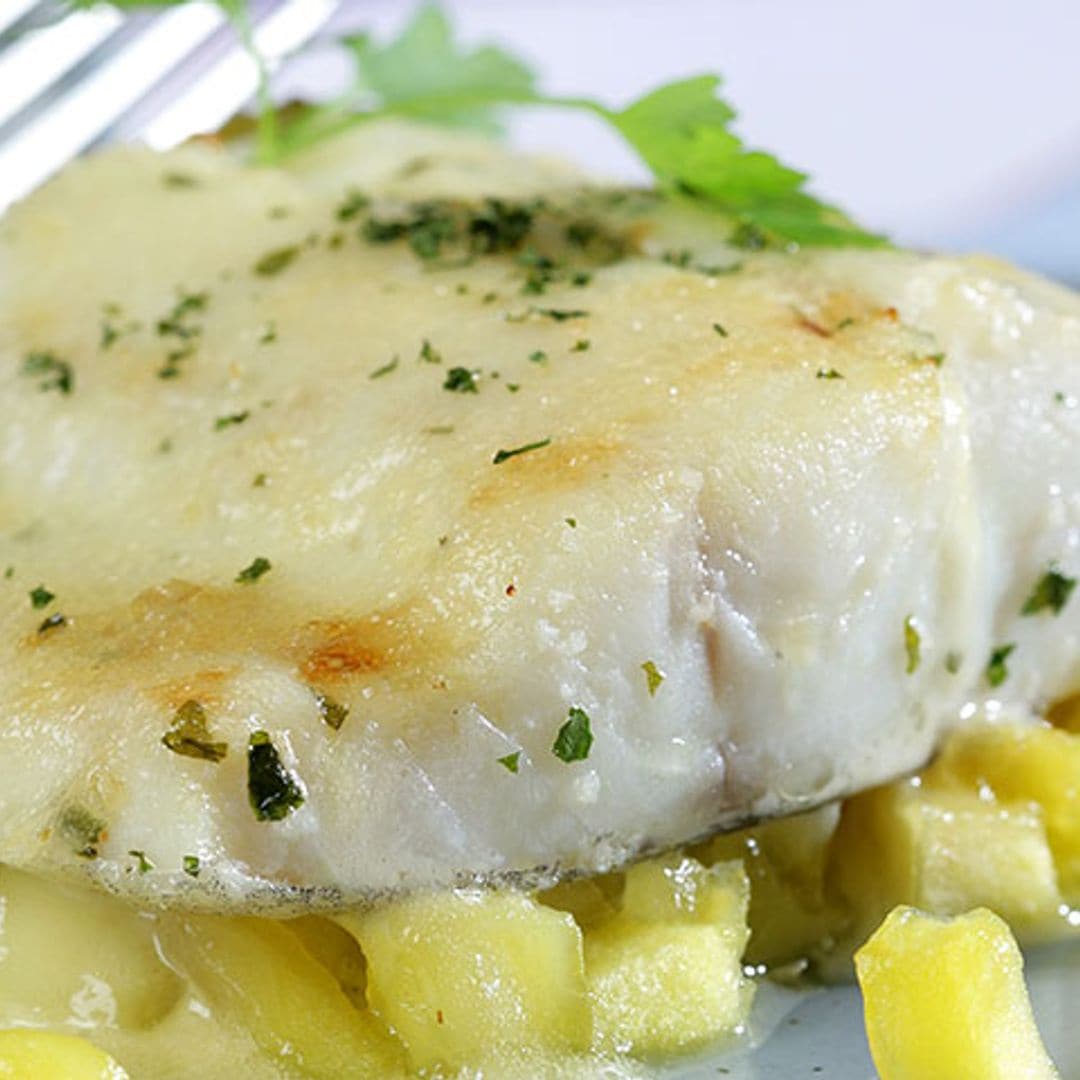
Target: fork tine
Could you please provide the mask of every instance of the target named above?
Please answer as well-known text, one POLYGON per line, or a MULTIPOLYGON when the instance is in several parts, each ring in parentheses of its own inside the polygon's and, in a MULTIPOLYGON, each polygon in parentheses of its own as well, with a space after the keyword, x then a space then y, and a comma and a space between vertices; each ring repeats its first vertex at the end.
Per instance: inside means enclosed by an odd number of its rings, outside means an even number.
MULTIPOLYGON (((250 101, 256 89, 257 77, 250 60, 233 37, 228 37, 228 47, 214 58, 195 57, 178 69, 171 78, 103 135, 101 141, 122 141, 136 138, 157 149, 168 149, 196 133, 215 130, 250 101), (189 69, 194 66, 201 68, 196 73, 189 69)), ((272 67, 316 35, 340 6, 337 0, 279 0, 277 6, 263 17, 254 30, 255 44, 272 67)))
POLYGON ((0 140, 5 124, 48 88, 59 85, 66 75, 84 59, 97 50, 122 23, 122 16, 114 9, 104 8, 77 12, 65 19, 17 41, 0 55, 0 140))
POLYGON ((6 47, 15 39, 30 30, 55 21, 61 17, 62 11, 53 0, 7 0, 0 10, 0 48, 6 47))
POLYGON ((23 125, 0 147, 0 209, 22 196, 93 142, 167 72, 220 27, 225 19, 219 9, 202 3, 172 9, 150 19, 130 43, 125 43, 105 65, 94 70, 23 125))

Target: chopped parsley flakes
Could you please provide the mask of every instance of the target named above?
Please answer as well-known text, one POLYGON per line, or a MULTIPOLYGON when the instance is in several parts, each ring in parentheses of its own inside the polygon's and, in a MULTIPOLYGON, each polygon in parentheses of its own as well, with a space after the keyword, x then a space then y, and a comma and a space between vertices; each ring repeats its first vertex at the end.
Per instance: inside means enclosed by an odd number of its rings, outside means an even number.
POLYGON ((552 747, 553 754, 566 764, 587 759, 589 755, 593 740, 589 716, 579 707, 573 706, 569 708, 568 718, 559 731, 552 747))
POLYGON ((248 788, 249 802, 258 821, 280 821, 304 804, 305 798, 297 778, 282 764, 279 754, 267 732, 259 730, 251 734, 248 747, 248 788))
POLYGON ((137 869, 139 874, 145 874, 154 869, 154 865, 146 856, 144 851, 136 849, 129 849, 128 854, 137 860, 137 869))
POLYGON ((995 648, 992 652, 985 671, 986 679, 993 688, 1002 684, 1008 676, 1008 671, 1006 663, 1007 659, 1017 646, 1013 642, 995 648))
POLYGON ((350 711, 349 707, 338 702, 328 696, 321 693, 315 693, 316 704, 321 717, 325 723, 335 731, 340 730, 350 711))
POLYGON ((252 269, 255 274, 261 276, 274 276, 288 267, 300 253, 300 247, 292 245, 270 251, 261 257, 254 265, 252 269))
POLYGON ((250 416, 250 410, 243 410, 239 412, 222 416, 215 419, 213 426, 213 431, 220 431, 244 423, 250 416))
POLYGON ((1069 599, 1071 594, 1077 583, 1077 579, 1068 577, 1051 567, 1036 583, 1020 611, 1022 616, 1031 616, 1049 608, 1055 616, 1059 614, 1069 599))
POLYGON ((921 660, 921 637, 915 625, 913 616, 908 615, 904 622, 904 643, 906 658, 905 674, 912 675, 917 669, 921 660))
POLYGON ((97 857, 100 843, 106 836, 106 823, 82 806, 70 805, 62 812, 57 824, 58 831, 76 854, 83 858, 92 859, 97 857))
POLYGON ((395 355, 392 360, 370 372, 369 379, 377 379, 385 376, 391 373, 397 369, 399 365, 399 357, 395 355))
POLYGON ((38 389, 42 391, 56 390, 62 394, 69 395, 74 387, 74 373, 70 364, 58 358, 54 353, 45 351, 35 351, 29 353, 24 359, 21 371, 23 376, 38 379, 38 389))
POLYGON ((440 364, 442 361, 442 354, 438 350, 434 348, 429 340, 425 338, 422 343, 419 354, 419 359, 424 362, 434 364, 440 364))
POLYGON ((498 763, 504 767, 509 772, 515 774, 519 773, 519 764, 521 751, 519 750, 496 759, 498 763))
POLYGON ((503 449, 498 450, 493 457, 493 464, 498 465, 514 457, 540 449, 544 448, 550 445, 552 441, 550 437, 545 439, 523 445, 509 450, 503 449))
POLYGON ((62 614, 58 613, 54 613, 45 618, 37 628, 37 634, 43 635, 48 633, 67 624, 67 618, 62 614))
POLYGON ((46 607, 55 599, 55 595, 43 586, 39 585, 30 591, 29 595, 32 607, 35 609, 40 609, 46 607))
POLYGON ((207 717, 204 707, 196 701, 188 700, 177 709, 172 726, 162 738, 162 742, 168 749, 177 754, 217 764, 226 757, 228 748, 227 742, 213 741, 208 730, 207 717))
POLYGON ((265 574, 271 570, 272 564, 266 557, 258 556, 246 567, 239 572, 233 582, 240 584, 251 584, 256 582, 265 574))
POLYGON ((191 877, 196 878, 200 875, 201 865, 199 857, 192 855, 184 855, 182 859, 182 868, 184 873, 191 877))
POLYGON ((478 393, 477 377, 479 373, 463 367, 452 367, 447 373, 443 385, 443 389, 453 392, 464 393, 478 393))
POLYGON ((665 679, 665 675, 652 660, 647 660, 641 666, 642 671, 645 673, 648 692, 650 696, 654 696, 665 679))
POLYGON ((816 378, 829 380, 844 379, 844 375, 834 368, 827 369, 817 369, 816 378))

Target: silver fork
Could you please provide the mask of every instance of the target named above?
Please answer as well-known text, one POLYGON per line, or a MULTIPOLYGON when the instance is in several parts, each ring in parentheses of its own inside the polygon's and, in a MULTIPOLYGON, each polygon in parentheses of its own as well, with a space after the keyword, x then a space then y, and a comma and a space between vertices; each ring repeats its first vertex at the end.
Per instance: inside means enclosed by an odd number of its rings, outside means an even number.
MULTIPOLYGON (((158 149, 169 148, 195 133, 216 129, 252 98, 257 74, 219 8, 207 2, 125 15, 105 5, 65 15, 53 0, 0 0, 0 213, 80 153, 103 142, 141 140, 158 149)), ((250 6, 255 41, 271 68, 318 33, 338 8, 337 0, 255 0, 250 6)))

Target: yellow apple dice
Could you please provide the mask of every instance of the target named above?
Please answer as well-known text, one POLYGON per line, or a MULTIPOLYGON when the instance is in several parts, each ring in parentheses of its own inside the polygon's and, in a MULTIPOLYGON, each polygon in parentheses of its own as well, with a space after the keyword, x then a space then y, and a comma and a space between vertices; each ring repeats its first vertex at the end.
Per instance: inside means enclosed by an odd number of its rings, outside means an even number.
POLYGON ((896 904, 910 904, 938 914, 956 914, 977 906, 989 907, 1015 926, 1037 932, 1058 919, 1061 902, 1056 874, 1040 813, 1036 807, 1003 807, 967 790, 938 790, 915 781, 894 783, 861 794, 845 802, 830 852, 829 885, 856 918, 855 936, 860 939, 896 904))
POLYGON ((261 1049, 287 1069, 314 1080, 345 1080, 371 1077, 390 1078, 404 1076, 402 1050, 374 1016, 353 1006, 333 975, 312 956, 295 933, 282 924, 263 918, 214 917, 175 917, 162 923, 162 944, 170 961, 187 974, 222 1022, 231 1022, 246 1030, 261 1049))
POLYGON ((746 920, 748 885, 741 863, 733 862, 707 868, 692 858, 678 856, 635 865, 627 872, 621 912, 585 934, 586 966, 599 1044, 646 1058, 688 1050, 730 1037, 746 1021, 753 995, 753 984, 744 976, 741 959, 748 935, 746 920))
POLYGON ((590 1045, 592 1030, 584 977, 581 934, 572 917, 518 893, 460 890, 408 898, 362 916, 345 915, 338 918, 357 938, 367 960, 367 994, 372 1008, 401 1037, 414 1068, 462 1067, 491 1054, 528 1046, 568 1051, 585 1049, 590 1045))
POLYGON ((867 1036, 880 1080, 1052 1080, 1058 1075, 1043 1046, 1033 1018, 1023 976, 1021 954, 1006 923, 985 908, 955 918, 941 919, 904 906, 893 911, 855 957, 856 970, 863 996, 867 1036))
POLYGON ((926 773, 925 781, 932 785, 960 784, 973 789, 989 789, 997 800, 1004 803, 1032 803, 1039 806, 1057 869, 1060 889, 1068 900, 1080 900, 1080 736, 1046 725, 985 725, 956 733, 946 745, 941 756, 926 773))
POLYGON ((695 851, 704 862, 741 859, 750 880, 749 924, 751 933, 746 952, 747 963, 773 967, 808 957, 830 935, 837 921, 837 914, 825 899, 825 871, 828 848, 837 820, 838 807, 830 805, 805 814, 777 820, 715 837, 695 851))
POLYGON ((126 1080, 127 1074, 109 1055, 85 1039, 55 1032, 24 1029, 0 1030, 0 1076, 8 1080, 126 1080))
POLYGON ((6 866, 0 868, 0 1009, 9 1020, 41 1026, 75 1023, 81 1026, 114 1025, 135 1028, 147 1027, 162 1018, 179 1000, 183 988, 177 976, 159 959, 154 942, 155 921, 106 896, 90 890, 41 879, 6 866))

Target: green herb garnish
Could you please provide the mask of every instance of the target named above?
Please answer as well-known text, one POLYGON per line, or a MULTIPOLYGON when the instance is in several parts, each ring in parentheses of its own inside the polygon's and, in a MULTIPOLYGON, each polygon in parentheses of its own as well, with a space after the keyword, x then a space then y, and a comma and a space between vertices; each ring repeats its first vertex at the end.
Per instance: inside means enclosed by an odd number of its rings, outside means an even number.
POLYGON ((713 330, 721 337, 726 338, 729 336, 728 332, 722 324, 718 322, 714 322, 712 325, 713 330))
POLYGON ((993 688, 1002 684, 1008 676, 1008 670, 1006 664, 1007 659, 1017 646, 1013 642, 993 649, 985 671, 986 679, 993 688))
POLYGON ((389 362, 371 372, 369 376, 370 379, 377 379, 385 376, 391 373, 397 369, 399 365, 399 358, 396 354, 389 362))
POLYGON ((647 689, 650 696, 654 696, 666 677, 652 660, 648 660, 640 666, 646 676, 647 689))
POLYGON ((424 362, 434 364, 440 364, 442 361, 442 355, 431 343, 428 339, 424 339, 419 352, 419 359, 424 362))
POLYGON ((578 339, 571 348, 570 352, 581 352, 588 351, 591 346, 591 341, 588 339, 578 339))
MULTIPOLYGON (((493 458, 493 464, 498 465, 513 457, 547 447, 553 442, 550 437, 536 442, 526 444, 509 450, 501 449, 497 451, 493 458)), ((509 389, 511 384, 507 384, 509 389)))
POLYGON ((58 832, 69 844, 78 856, 92 860, 98 856, 99 846, 106 835, 106 824, 83 806, 72 805, 63 810, 57 824, 58 832))
POLYGON ((559 731, 552 748, 553 754, 563 762, 568 763, 584 760, 588 757, 593 741, 591 730, 590 719, 583 709, 575 706, 569 709, 568 718, 559 731))
POLYGON ((39 585, 29 592, 32 608, 36 609, 40 609, 45 607, 55 599, 55 595, 43 586, 39 585))
POLYGON ((478 393, 477 377, 479 373, 462 367, 453 367, 447 373, 443 385, 443 389, 453 392, 464 393, 478 393))
POLYGON ((816 378, 829 380, 844 379, 844 375, 834 368, 828 369, 817 369, 816 378))
POLYGON ((67 624, 67 619, 63 614, 55 613, 46 617, 40 624, 37 629, 37 634, 42 635, 46 634, 51 631, 67 624))
POLYGON ((65 395, 70 395, 74 386, 74 375, 72 367, 68 362, 61 360, 52 352, 36 351, 28 354, 24 359, 21 371, 23 376, 38 379, 38 388, 42 391, 56 390, 65 395))
POLYGON ((250 410, 243 410, 239 412, 222 416, 215 419, 212 430, 219 431, 244 423, 250 416, 250 410))
POLYGON ((1059 614, 1069 599, 1071 594, 1077 583, 1077 579, 1065 576, 1052 567, 1038 581, 1021 609, 1021 616, 1031 616, 1049 608, 1055 616, 1059 614))
POLYGON ((912 675, 917 669, 921 660, 921 636, 915 625, 913 616, 908 615, 904 620, 904 643, 906 658, 905 674, 912 675))
POLYGON ((300 248, 294 244, 271 251, 262 256, 254 265, 252 269, 255 274, 261 276, 274 276, 288 267, 300 253, 300 248))
POLYGON ((251 734, 248 747, 248 787, 249 801, 258 821, 280 821, 304 804, 305 798, 297 778, 285 768, 267 732, 260 730, 251 734))
POLYGON ((161 741, 168 749, 177 754, 217 764, 226 757, 228 749, 227 742, 213 740, 208 730, 207 715, 203 706, 195 700, 188 700, 179 707, 174 716, 172 727, 166 732, 161 741))
POLYGON ((508 770, 510 773, 517 774, 519 771, 519 764, 521 751, 519 750, 496 759, 498 763, 508 770))
POLYGON ((540 364, 546 363, 548 359, 547 353, 543 350, 536 350, 529 354, 528 358, 530 362, 540 364))
POLYGON ((137 849, 129 849, 128 854, 137 860, 137 870, 140 875, 145 874, 154 869, 154 865, 146 856, 145 852, 137 849))
POLYGON ((338 702, 323 693, 316 693, 315 698, 319 713, 324 722, 335 731, 340 730, 350 711, 349 707, 338 702))
POLYGON ((184 873, 191 877, 196 878, 200 875, 201 865, 199 857, 192 855, 184 855, 182 858, 182 868, 184 873))
POLYGON ((258 556, 247 566, 238 573, 234 580, 235 583, 244 584, 256 583, 262 576, 271 570, 272 564, 266 557, 258 556))

